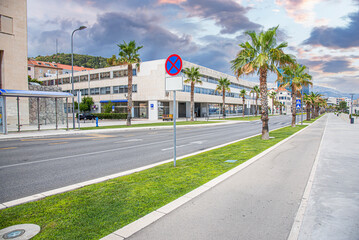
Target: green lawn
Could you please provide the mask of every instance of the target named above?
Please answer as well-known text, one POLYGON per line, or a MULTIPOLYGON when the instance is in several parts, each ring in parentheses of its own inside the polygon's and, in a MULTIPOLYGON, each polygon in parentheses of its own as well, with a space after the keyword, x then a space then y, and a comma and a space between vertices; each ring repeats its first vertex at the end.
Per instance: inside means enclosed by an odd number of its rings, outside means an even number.
POLYGON ((314 122, 323 116, 324 114, 321 115, 315 118, 308 121, 306 120, 303 121, 303 123, 313 123, 314 122))
POLYGON ((251 158, 305 127, 306 126, 298 126, 294 128, 288 127, 270 132, 271 140, 264 141, 258 136, 236 143, 177 161, 177 167, 173 167, 173 163, 164 164, 147 170, 89 186, 76 190, 6 209, 0 210, 0 229, 16 224, 30 223, 37 224, 41 227, 41 231, 34 239, 99 239, 155 210, 200 186, 214 178, 251 158), (230 159, 239 161, 235 163, 223 162, 230 159))
MULTIPOLYGON (((164 126, 173 126, 173 121, 171 121, 169 122, 150 123, 142 124, 132 124, 131 126, 123 125, 102 126, 96 127, 82 127, 81 130, 85 130, 102 129, 122 128, 144 127, 164 126)), ((188 125, 205 124, 218 123, 222 121, 215 121, 209 120, 211 121, 192 121, 194 122, 188 121, 176 121, 176 125, 188 125)))

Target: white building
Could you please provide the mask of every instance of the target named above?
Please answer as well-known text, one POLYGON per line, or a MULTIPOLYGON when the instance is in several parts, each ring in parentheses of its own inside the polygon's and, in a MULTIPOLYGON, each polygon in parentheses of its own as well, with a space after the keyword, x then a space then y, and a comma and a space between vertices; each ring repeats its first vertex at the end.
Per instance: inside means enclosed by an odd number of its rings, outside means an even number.
MULTIPOLYGON (((190 67, 199 67, 202 83, 195 86, 195 113, 197 117, 215 116, 221 114, 222 96, 215 91, 219 77, 226 77, 231 81, 230 92, 226 94, 226 115, 238 115, 242 114, 242 99, 238 96, 241 90, 246 89, 248 93, 246 99, 245 114, 253 114, 255 110, 255 100, 249 96, 252 88, 257 84, 240 79, 233 76, 200 66, 183 60, 183 68, 190 67)), ((140 64, 140 71, 133 70, 133 117, 137 118, 160 119, 163 114, 173 114, 173 92, 167 92, 165 89, 165 78, 168 76, 165 70, 165 59, 143 62, 140 64)), ((101 112, 103 105, 111 101, 115 108, 115 112, 127 112, 127 65, 116 66, 74 73, 74 89, 81 92, 82 96, 91 96, 94 100, 96 106, 94 112, 101 112)), ((184 89, 176 93, 177 109, 177 117, 190 117, 190 84, 184 84, 184 89)), ((71 92, 72 87, 70 74, 59 75, 59 85, 62 85, 63 91, 71 92)), ((50 77, 41 79, 45 85, 55 85, 55 78, 50 77)))

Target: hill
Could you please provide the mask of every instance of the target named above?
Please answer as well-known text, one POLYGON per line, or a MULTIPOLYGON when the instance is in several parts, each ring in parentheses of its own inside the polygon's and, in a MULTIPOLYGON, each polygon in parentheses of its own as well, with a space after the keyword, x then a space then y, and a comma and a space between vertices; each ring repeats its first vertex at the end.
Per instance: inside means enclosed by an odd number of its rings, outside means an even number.
MULTIPOLYGON (((81 66, 91 68, 102 68, 106 66, 107 64, 107 58, 96 56, 84 55, 78 54, 74 54, 74 65, 79 66, 81 66)), ((39 61, 54 62, 69 65, 71 65, 71 54, 59 53, 58 55, 54 54, 50 56, 37 56, 35 59, 39 61)))

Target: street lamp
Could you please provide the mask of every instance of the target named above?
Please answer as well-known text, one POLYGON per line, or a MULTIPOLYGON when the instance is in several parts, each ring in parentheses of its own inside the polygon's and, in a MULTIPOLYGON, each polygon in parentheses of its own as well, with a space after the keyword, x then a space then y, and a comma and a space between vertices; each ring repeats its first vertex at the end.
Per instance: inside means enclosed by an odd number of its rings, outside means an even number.
MULTIPOLYGON (((85 26, 81 26, 77 29, 76 29, 72 32, 71 39, 71 56, 72 72, 72 80, 71 78, 72 86, 72 93, 74 96, 74 79, 73 62, 73 36, 76 31, 86 29, 84 28, 88 28, 85 26)), ((75 129, 75 112, 74 114, 75 107, 74 103, 74 99, 73 97, 72 103, 73 107, 72 105, 73 119, 73 129, 75 129)))

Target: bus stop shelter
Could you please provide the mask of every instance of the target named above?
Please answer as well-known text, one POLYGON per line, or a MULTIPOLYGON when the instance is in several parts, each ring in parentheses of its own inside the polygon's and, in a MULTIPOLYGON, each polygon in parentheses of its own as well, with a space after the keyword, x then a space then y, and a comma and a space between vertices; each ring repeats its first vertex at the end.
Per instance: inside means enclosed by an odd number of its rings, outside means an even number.
MULTIPOLYGON (((40 98, 55 98, 56 129, 58 129, 58 123, 57 114, 58 116, 57 107, 57 98, 66 98, 66 107, 68 104, 68 98, 74 98, 73 94, 65 92, 59 92, 37 91, 20 90, 6 89, 0 89, 0 121, 1 119, 0 126, 4 135, 8 133, 7 125, 6 104, 6 99, 9 97, 15 97, 17 100, 17 121, 18 131, 20 131, 20 127, 21 125, 20 120, 19 101, 20 97, 31 98, 37 98, 37 120, 38 130, 40 130, 40 98)), ((68 131, 68 115, 66 110, 66 125, 68 131)))

